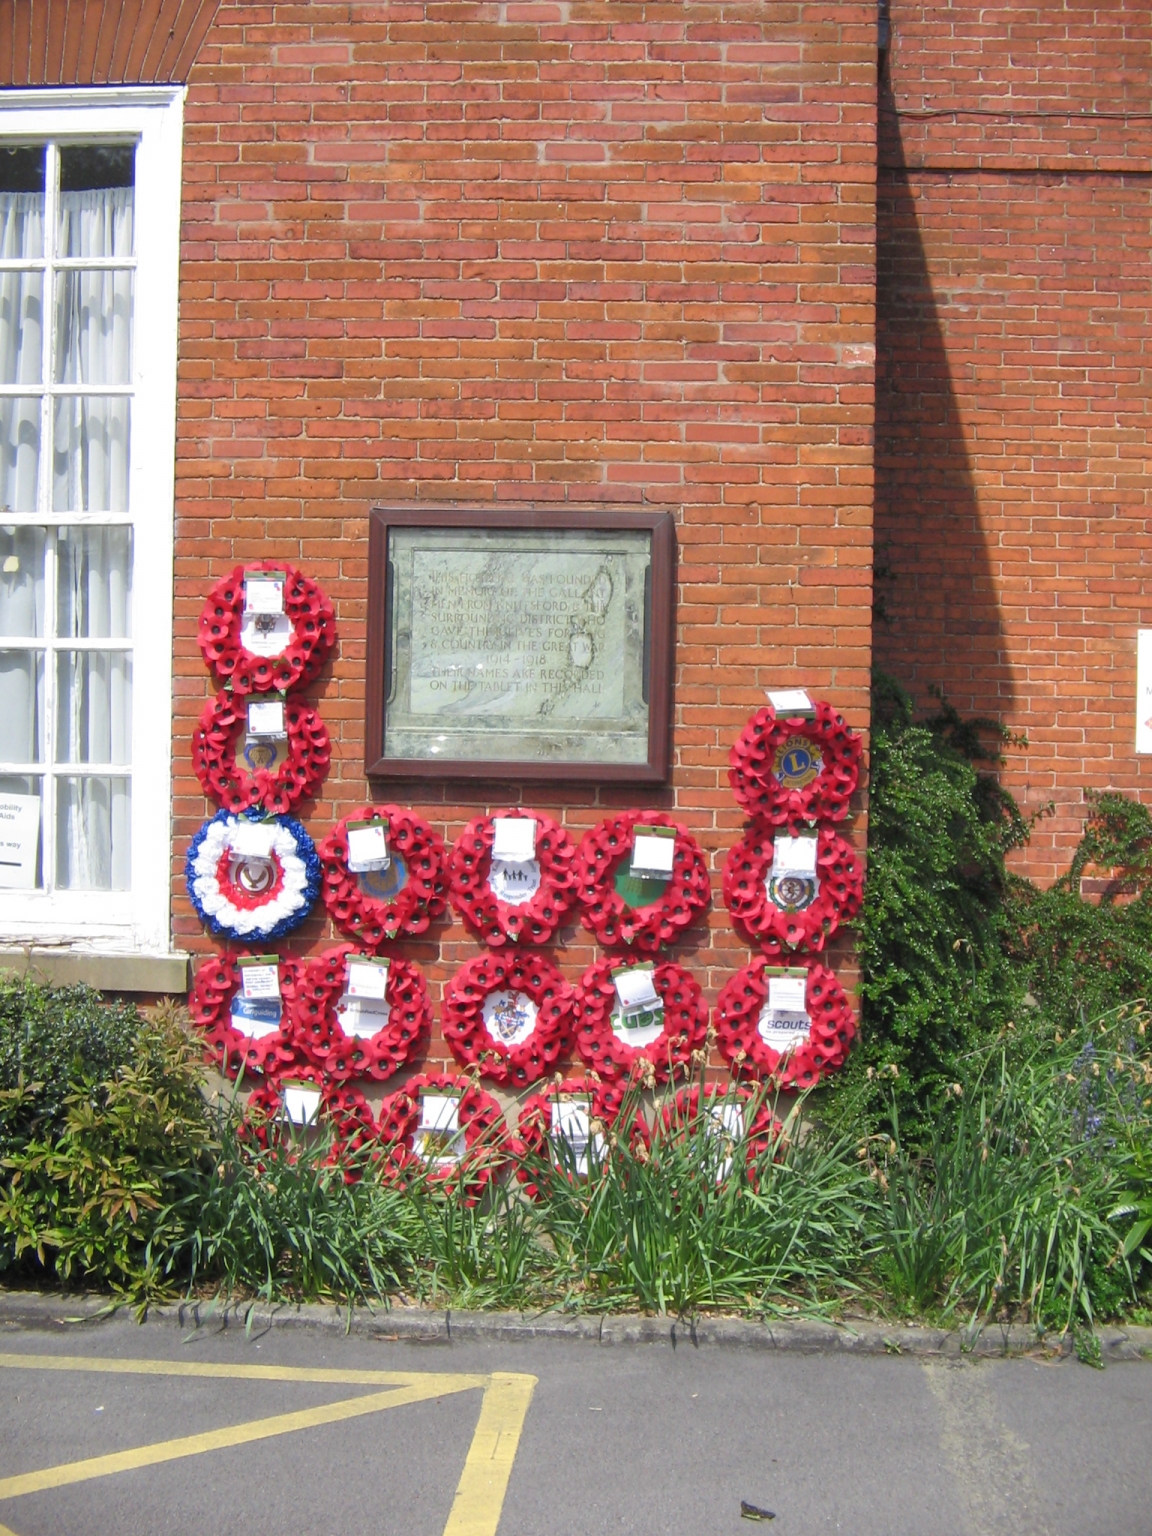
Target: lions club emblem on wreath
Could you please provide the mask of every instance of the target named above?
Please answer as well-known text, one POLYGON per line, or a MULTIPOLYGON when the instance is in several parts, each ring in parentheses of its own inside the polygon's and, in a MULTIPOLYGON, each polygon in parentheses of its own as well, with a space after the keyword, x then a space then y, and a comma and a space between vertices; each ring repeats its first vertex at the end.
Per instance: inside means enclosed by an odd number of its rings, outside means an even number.
POLYGON ((793 735, 786 739, 776 751, 773 767, 774 776, 786 790, 799 790, 805 788, 818 777, 821 765, 821 754, 805 736, 793 735))

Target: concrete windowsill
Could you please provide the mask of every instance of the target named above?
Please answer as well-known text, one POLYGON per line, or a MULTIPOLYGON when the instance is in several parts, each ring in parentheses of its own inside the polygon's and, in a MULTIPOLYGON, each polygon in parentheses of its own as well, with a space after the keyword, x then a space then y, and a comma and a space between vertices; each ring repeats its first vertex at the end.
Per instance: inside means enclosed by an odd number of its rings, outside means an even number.
POLYGON ((185 995, 189 982, 189 954, 179 952, 160 955, 88 952, 63 948, 31 946, 27 948, 0 946, 0 970, 22 975, 29 974, 58 985, 85 983, 103 991, 185 995))

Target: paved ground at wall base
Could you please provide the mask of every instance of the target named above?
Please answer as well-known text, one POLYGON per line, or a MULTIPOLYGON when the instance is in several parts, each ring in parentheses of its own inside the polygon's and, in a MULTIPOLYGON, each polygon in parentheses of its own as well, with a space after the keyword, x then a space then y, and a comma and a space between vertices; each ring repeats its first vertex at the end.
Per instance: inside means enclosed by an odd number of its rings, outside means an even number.
POLYGON ((612 1320, 610 1349, 573 1336, 484 1338, 459 1319, 410 1317, 379 1318, 347 1335, 304 1314, 249 1330, 169 1313, 140 1328, 128 1317, 76 1322, 92 1303, 6 1296, 0 1342, 0 1532, 21 1536, 222 1536, 257 1530, 289 1536, 732 1536, 757 1528, 740 1518, 741 1499, 773 1512, 776 1536, 1148 1536, 1152 1368, 1136 1363, 1093 1371, 1066 1354, 994 1359, 876 1354, 871 1344, 815 1352, 796 1323, 769 1349, 640 1346, 623 1336, 629 1320, 612 1320), (507 1399, 483 1434, 493 1384, 507 1399))

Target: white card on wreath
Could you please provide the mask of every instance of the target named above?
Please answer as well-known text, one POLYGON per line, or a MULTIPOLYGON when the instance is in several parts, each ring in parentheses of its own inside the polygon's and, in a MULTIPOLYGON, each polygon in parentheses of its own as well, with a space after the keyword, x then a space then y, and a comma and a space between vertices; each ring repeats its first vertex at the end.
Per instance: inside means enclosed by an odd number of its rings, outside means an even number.
POLYGON ((278 960, 261 958, 253 961, 241 960, 240 966, 243 997, 247 999, 279 999, 281 995, 279 977, 278 960))
POLYGON ((284 608, 285 573, 281 572, 251 572, 246 574, 244 581, 245 612, 256 614, 283 614, 284 608))
POLYGON ((286 737, 284 705, 281 700, 249 701, 247 708, 247 727, 249 736, 281 738, 286 737))
POLYGON ((346 993, 351 998, 381 1000, 386 998, 386 991, 389 972, 389 962, 360 958, 349 958, 346 964, 346 993))
POLYGON ((790 690, 767 690, 767 697, 777 715, 784 717, 802 715, 812 711, 812 703, 806 691, 799 689, 790 690))
POLYGON ((768 981, 768 1008, 774 1014, 804 1014, 806 1010, 806 988, 807 976, 788 976, 770 975, 768 981))
POLYGON ((492 858, 514 862, 526 862, 535 858, 537 823, 534 819, 523 817, 498 817, 493 819, 494 833, 492 858))
POLYGON ((661 999, 654 985, 654 971, 652 966, 641 966, 616 974, 613 979, 616 992, 622 1009, 628 1011, 661 1004, 661 999))
POLYGON ((381 821, 363 826, 347 827, 348 851, 348 866, 350 873, 365 872, 388 867, 389 861, 386 824, 381 821))
POLYGON ((802 835, 793 837, 786 833, 775 836, 772 872, 776 875, 792 874, 808 877, 815 876, 817 869, 817 836, 802 835))
POLYGON ((242 858, 267 859, 271 858, 274 839, 278 828, 275 822, 254 822, 241 818, 236 821, 231 833, 230 846, 233 856, 242 858))
POLYGON ((671 828, 638 832, 634 836, 630 868, 632 874, 651 874, 657 876, 669 875, 673 872, 675 851, 675 830, 671 828))

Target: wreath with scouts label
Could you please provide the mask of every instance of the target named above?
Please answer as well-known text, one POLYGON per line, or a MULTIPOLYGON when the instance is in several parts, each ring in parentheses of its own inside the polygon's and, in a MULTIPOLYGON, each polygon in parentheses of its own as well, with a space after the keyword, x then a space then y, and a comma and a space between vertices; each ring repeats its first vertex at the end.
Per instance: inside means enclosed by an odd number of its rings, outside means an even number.
POLYGON ((223 809, 201 827, 189 847, 185 869, 188 894, 197 915, 213 934, 246 943, 274 940, 293 930, 306 918, 320 891, 321 869, 312 840, 300 822, 290 817, 268 818, 256 809, 237 815, 223 809))
POLYGON ((470 1078, 458 1078, 439 1073, 427 1073, 413 1077, 400 1090, 384 1099, 378 1115, 378 1134, 384 1146, 383 1176, 395 1180, 417 1175, 452 1189, 460 1183, 471 1205, 475 1204, 509 1158, 511 1146, 497 1101, 470 1078), (440 1113, 447 1098, 456 1100, 454 1115, 447 1117, 440 1113), (428 1095, 436 1104, 433 1114, 425 1114, 424 1101, 428 1095))
POLYGON ((662 945, 672 942, 708 904, 710 893, 709 877, 701 849, 686 828, 662 812, 629 810, 607 819, 586 833, 575 856, 574 883, 583 923, 605 947, 627 946, 644 953, 656 953, 662 945), (638 866, 636 844, 638 838, 647 844, 672 843, 671 850, 663 849, 664 872, 656 870, 657 858, 647 853, 650 865, 638 866))
POLYGON ((188 1003, 189 1015, 203 1038, 207 1054, 229 1078, 252 1072, 273 1078, 305 1063, 298 1051, 290 1012, 303 970, 295 959, 280 958, 277 967, 279 997, 244 997, 241 958, 249 958, 227 953, 202 961, 196 972, 188 1003))
POLYGON ((768 1080, 782 1088, 808 1089, 844 1064, 856 1032, 855 1016, 846 994, 830 970, 816 961, 788 979, 803 979, 803 997, 784 1000, 781 1005, 773 1005, 769 987, 774 974, 786 976, 765 957, 759 957, 732 977, 722 990, 717 1003, 715 1021, 718 1047, 737 1079, 768 1080))
POLYGON ((831 828, 821 828, 815 836, 760 824, 752 827, 727 855, 723 876, 723 899, 735 922, 773 958, 794 950, 820 951, 841 924, 858 914, 863 896, 863 880, 858 859, 850 845, 831 828))
MULTIPOLYGON (((271 814, 285 814, 300 798, 317 790, 331 762, 329 735, 317 711, 298 696, 290 696, 280 705, 282 730, 274 734, 256 734, 249 729, 248 699, 235 699, 222 690, 206 703, 192 741, 192 762, 203 792, 233 814, 258 806, 271 814)), ((276 705, 257 704, 257 708, 275 709, 276 705)))
MULTIPOLYGON (((778 1147, 783 1135, 783 1128, 764 1095, 740 1085, 727 1087, 711 1086, 703 1090, 699 1083, 680 1088, 671 1102, 661 1109, 664 1137, 691 1134, 716 1135, 733 1146, 743 1143, 746 1165, 751 1168, 763 1154, 778 1147)), ((719 1178, 725 1177, 729 1167, 720 1161, 719 1178)))
MULTIPOLYGON (((530 1199, 540 1199, 539 1165, 546 1160, 571 1179, 584 1177, 596 1166, 602 1164, 612 1145, 603 1133, 616 1125, 629 1090, 625 1081, 605 1082, 595 1075, 550 1083, 528 1098, 521 1109, 514 1146, 517 1159, 515 1173, 530 1199), (561 1152, 557 1142, 567 1142, 567 1152, 561 1152)), ((650 1143, 649 1127, 637 1107, 628 1133, 632 1148, 650 1143)))
POLYGON ((689 1066, 692 1053, 704 1047, 709 1012, 698 983, 689 971, 669 960, 650 966, 629 966, 628 962, 604 959, 587 969, 575 993, 576 1049, 585 1064, 607 1079, 630 1078, 646 1060, 660 1083, 683 1073, 689 1066), (626 1003, 613 971, 650 970, 651 990, 656 996, 639 1003, 626 1003))
POLYGON ((367 806, 341 821, 320 844, 319 855, 323 868, 323 900, 336 926, 350 937, 373 949, 401 933, 415 935, 426 931, 431 920, 446 911, 445 850, 443 842, 426 821, 411 811, 387 804, 379 807, 367 806), (350 834, 382 829, 385 845, 382 857, 351 860, 369 867, 350 869, 350 834))
POLYGON ((754 713, 730 752, 729 781, 739 804, 752 816, 777 826, 800 821, 843 821, 848 814, 849 800, 857 787, 863 740, 828 703, 815 702, 805 714, 778 716, 771 703, 754 713))
POLYGON ((239 696, 274 689, 287 690, 315 679, 338 637, 332 604, 316 583, 283 562, 265 560, 238 566, 212 589, 199 619, 198 642, 207 665, 239 696), (250 588, 279 588, 278 612, 276 600, 254 604, 250 588))
POLYGON ((358 1077, 385 1081, 410 1060, 430 1037, 433 1011, 424 977, 415 962, 392 958, 382 964, 375 955, 360 953, 351 943, 329 949, 303 966, 290 1012, 299 1048, 335 1083, 358 1077))
POLYGON ((478 936, 495 948, 512 942, 539 945, 549 942, 574 900, 572 868, 574 849, 566 831, 552 819, 539 813, 515 808, 501 812, 497 817, 479 816, 469 823, 452 848, 447 873, 452 904, 478 936), (525 835, 522 846, 515 834, 523 828, 525 835), (531 824, 534 835, 528 835, 525 823, 531 824))
POLYGON ((539 954, 486 954, 464 964, 446 988, 442 1013, 442 1035, 460 1065, 477 1067, 481 1075, 497 1083, 525 1087, 552 1069, 571 1043, 574 991, 551 961, 539 954))

